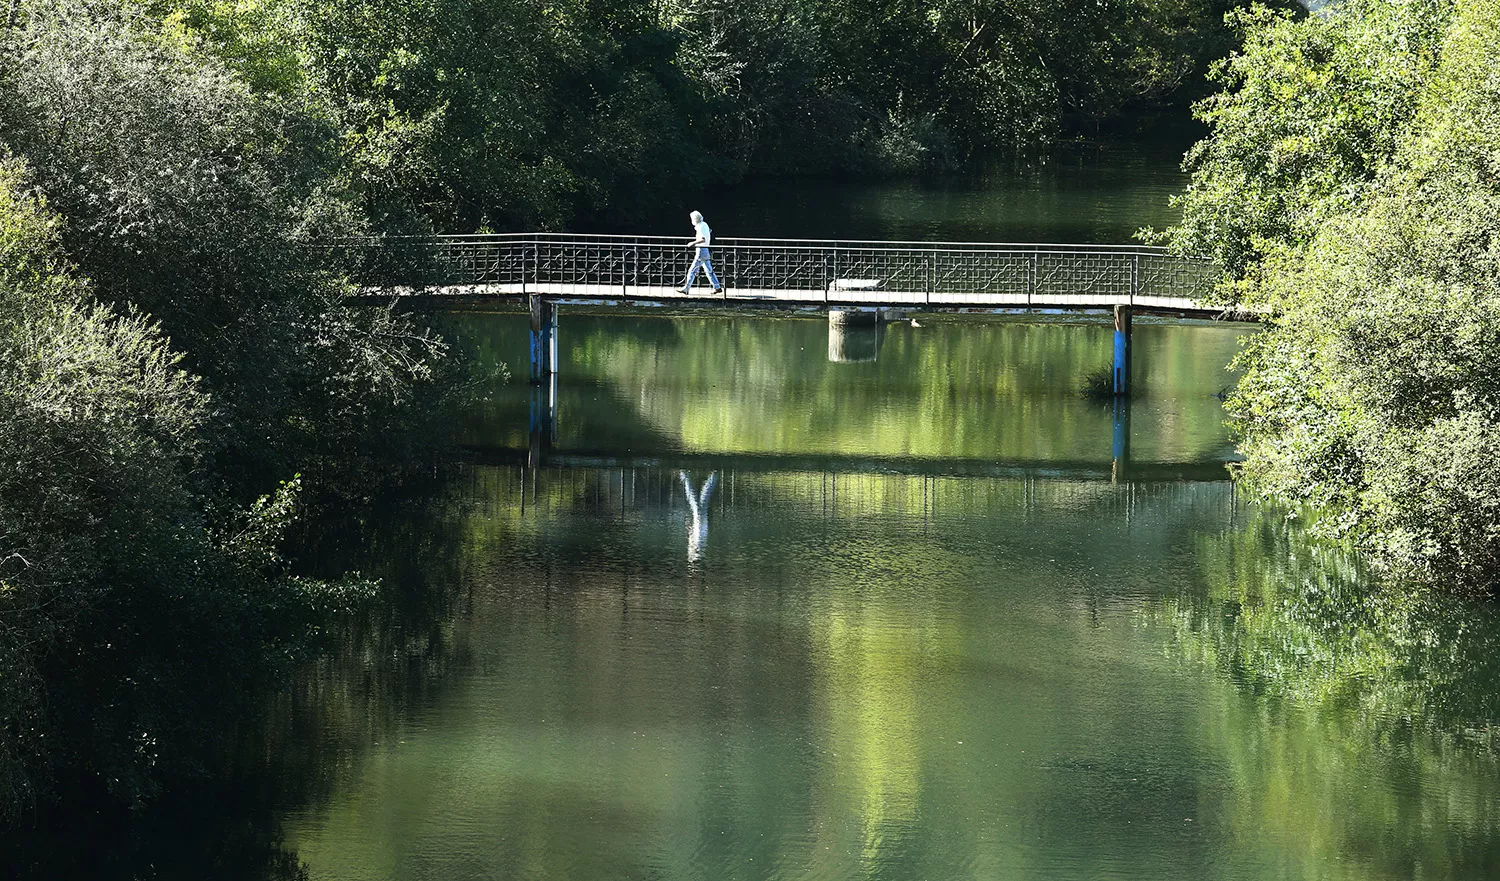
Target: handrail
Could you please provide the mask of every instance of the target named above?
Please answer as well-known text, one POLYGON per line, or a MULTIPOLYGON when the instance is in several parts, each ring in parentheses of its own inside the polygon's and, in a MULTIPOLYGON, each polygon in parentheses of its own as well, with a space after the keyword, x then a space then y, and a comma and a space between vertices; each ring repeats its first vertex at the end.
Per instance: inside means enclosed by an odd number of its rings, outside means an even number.
MULTIPOLYGON (((1161 246, 1129 243, 974 242, 855 239, 810 239, 765 237, 715 236, 714 246, 734 244, 741 247, 798 245, 812 247, 868 246, 888 250, 926 250, 948 248, 980 250, 1039 250, 1047 252, 1087 251, 1109 253, 1146 253, 1172 256, 1170 250, 1161 246)), ((350 244, 427 243, 453 240, 478 242, 489 241, 540 243, 552 241, 585 243, 593 241, 652 244, 673 243, 687 247, 689 236, 634 235, 549 232, 491 233, 370 236, 353 237, 317 243, 326 246, 350 244)))

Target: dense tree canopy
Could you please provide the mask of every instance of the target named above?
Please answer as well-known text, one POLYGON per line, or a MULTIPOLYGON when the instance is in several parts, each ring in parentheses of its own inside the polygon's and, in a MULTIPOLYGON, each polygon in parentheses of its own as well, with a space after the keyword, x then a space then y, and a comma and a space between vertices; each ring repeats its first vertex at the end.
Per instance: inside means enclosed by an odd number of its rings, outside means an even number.
POLYGON ((12 161, 0 167, 0 445, 0 723, 0 813, 7 814, 46 795, 53 770, 78 783, 75 793, 133 803, 149 797, 161 780, 209 759, 216 732, 250 694, 249 686, 308 646, 316 606, 342 590, 286 576, 273 548, 295 497, 291 486, 248 510, 215 516, 197 465, 209 451, 202 437, 213 403, 153 322, 133 310, 98 305, 60 256, 58 217, 21 189, 22 169, 12 161))
POLYGON ((319 111, 340 133, 353 185, 382 229, 429 222, 449 230, 567 224, 583 217, 628 216, 646 199, 685 185, 761 172, 905 173, 1035 150, 1068 132, 1091 132, 1116 120, 1180 103, 1197 95, 1203 69, 1230 46, 1222 18, 1231 0, 1028 3, 1011 0, 882 0, 877 4, 799 0, 574 0, 544 4, 526 0, 436 0, 417 4, 359 0, 267 0, 229 5, 198 0, 140 0, 175 38, 217 54, 253 88, 319 111))
POLYGON ((1361 541, 1398 572, 1469 587, 1492 589, 1500 578, 1500 388, 1492 359, 1500 347, 1500 72, 1500 4, 1492 0, 1347 0, 1328 14, 1297 21, 1261 10, 1242 17, 1247 47, 1218 69, 1227 91, 1201 105, 1214 133, 1188 157, 1194 175, 1181 228, 1173 231, 1179 246, 1215 254, 1240 279, 1234 293, 1275 313, 1274 326, 1245 352, 1246 375, 1231 405, 1249 457, 1247 472, 1266 492, 1319 510, 1322 529, 1361 541))
POLYGON ((327 584, 294 577, 275 550, 298 499, 296 473, 323 450, 348 449, 393 417, 430 382, 442 348, 435 339, 399 314, 346 302, 347 283, 307 241, 319 233, 360 228, 356 201, 341 194, 332 129, 294 105, 256 92, 222 62, 166 37, 158 22, 114 8, 49 2, 23 6, 0 40, 0 816, 63 794, 117 807, 144 804, 163 783, 204 771, 255 694, 314 644, 326 612, 368 592, 359 579, 327 584))

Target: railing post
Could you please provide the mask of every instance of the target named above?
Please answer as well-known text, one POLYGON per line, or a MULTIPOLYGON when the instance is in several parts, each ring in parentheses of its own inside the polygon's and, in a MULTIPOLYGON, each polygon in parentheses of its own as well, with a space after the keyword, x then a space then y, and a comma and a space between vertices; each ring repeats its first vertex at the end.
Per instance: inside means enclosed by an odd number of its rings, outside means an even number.
POLYGON ((930 306, 933 284, 933 280, 935 273, 935 265, 936 251, 929 251, 925 267, 924 290, 924 299, 926 304, 930 306))
POLYGON ((825 303, 829 301, 832 285, 837 283, 840 277, 838 260, 839 254, 836 244, 832 250, 831 278, 829 284, 825 289, 825 303))
POLYGON ((824 295, 824 299, 826 304, 830 282, 829 261, 830 259, 828 251, 825 249, 822 254, 822 269, 823 273, 822 284, 822 288, 824 295))
POLYGON ((1029 309, 1033 304, 1034 298, 1039 286, 1039 267, 1040 251, 1033 251, 1031 255, 1029 276, 1027 288, 1027 304, 1029 309))
POLYGON ((1130 304, 1134 306, 1136 296, 1139 291, 1139 271, 1140 255, 1137 253, 1132 256, 1130 275, 1130 304))
POLYGON ((527 256, 529 248, 527 244, 524 240, 519 243, 521 268, 520 269, 521 287, 521 292, 524 297, 528 294, 527 285, 527 256))

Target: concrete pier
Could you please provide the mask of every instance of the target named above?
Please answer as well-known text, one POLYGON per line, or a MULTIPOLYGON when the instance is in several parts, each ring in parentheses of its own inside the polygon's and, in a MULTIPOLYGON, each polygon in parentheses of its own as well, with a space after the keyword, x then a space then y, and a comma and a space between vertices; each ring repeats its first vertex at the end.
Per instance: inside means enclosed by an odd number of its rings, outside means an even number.
POLYGON ((868 311, 834 310, 829 312, 828 329, 828 360, 833 363, 849 363, 868 362, 877 360, 884 329, 878 312, 868 311))
POLYGON ((837 308, 830 308, 828 312, 828 320, 830 327, 874 327, 880 322, 880 313, 876 310, 868 310, 837 308))

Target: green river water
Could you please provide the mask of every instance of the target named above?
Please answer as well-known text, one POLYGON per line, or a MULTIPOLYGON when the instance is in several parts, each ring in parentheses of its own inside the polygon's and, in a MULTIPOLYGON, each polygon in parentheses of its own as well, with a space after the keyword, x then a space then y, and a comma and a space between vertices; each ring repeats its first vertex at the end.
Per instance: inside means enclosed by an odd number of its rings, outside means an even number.
MULTIPOLYGON (((400 663, 354 654, 305 682, 299 739, 340 744, 316 794, 286 811, 286 844, 318 879, 619 878, 1245 878, 1483 878, 1500 869, 1500 775, 1490 743, 1500 631, 1488 607, 1408 599, 1368 588, 1349 561, 1301 541, 1280 516, 1245 505, 1221 471, 1228 453, 1217 393, 1243 327, 1140 325, 1139 396, 1129 407, 1129 459, 1114 471, 1115 413, 1076 394, 1081 378, 1109 357, 1109 327, 934 318, 886 329, 874 362, 830 363, 823 320, 565 315, 555 463, 528 469, 525 384, 501 385, 463 428, 473 458, 425 520, 375 544, 398 578, 413 569, 451 599, 414 656, 400 663)), ((526 340, 521 316, 473 314, 451 319, 482 356, 516 363, 526 340)))
MULTIPOLYGON (((1500 718, 1500 623, 1492 607, 1377 588, 1346 555, 1309 543, 1285 517, 1240 499, 1223 464, 1234 457, 1218 396, 1245 326, 1136 324, 1136 397, 1123 411, 1078 394, 1086 376, 1109 362, 1112 330, 1104 322, 920 316, 836 347, 866 360, 832 362, 828 324, 819 318, 563 313, 555 442, 531 468, 525 379, 494 383, 460 422, 465 462, 430 496, 324 540, 329 567, 358 566, 401 588, 412 606, 306 674, 277 708, 279 738, 266 747, 298 782, 279 800, 280 845, 316 880, 599 879, 1432 879, 1500 877, 1500 775, 1491 726, 1500 718)), ((1141 185, 1071 195, 1025 236, 1003 224, 980 237, 976 218, 933 229, 933 205, 879 226, 857 215, 809 221, 828 236, 871 230, 1019 240, 1082 224, 1102 238, 1168 220, 1157 191, 1172 173, 1152 166, 1141 185)), ((448 332, 475 358, 524 370, 526 321, 515 313, 447 315, 448 332)), ((994 197, 1028 205, 1067 176, 1048 171, 994 197)), ((1131 177, 1130 157, 1087 171, 1096 180, 1131 177)), ((984 200, 939 187, 936 200, 984 200)), ((866 192, 855 207, 895 197, 866 192)))

